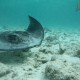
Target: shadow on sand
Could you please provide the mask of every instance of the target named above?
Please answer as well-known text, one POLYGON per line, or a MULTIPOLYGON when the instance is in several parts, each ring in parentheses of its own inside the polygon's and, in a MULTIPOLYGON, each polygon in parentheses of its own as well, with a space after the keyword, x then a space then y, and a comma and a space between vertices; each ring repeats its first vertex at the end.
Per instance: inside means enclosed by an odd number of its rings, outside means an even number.
POLYGON ((27 56, 25 54, 28 54, 27 53, 26 51, 24 55, 24 52, 23 54, 22 52, 15 52, 17 53, 13 52, 0 52, 0 62, 4 63, 5 64, 12 64, 23 63, 26 58, 27 60, 27 56))

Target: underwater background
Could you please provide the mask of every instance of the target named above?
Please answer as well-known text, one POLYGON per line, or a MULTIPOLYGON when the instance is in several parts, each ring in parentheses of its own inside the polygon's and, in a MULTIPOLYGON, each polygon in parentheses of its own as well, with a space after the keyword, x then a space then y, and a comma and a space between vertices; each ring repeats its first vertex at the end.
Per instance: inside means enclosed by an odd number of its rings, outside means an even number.
POLYGON ((0 26, 5 26, 9 27, 7 26, 14 27, 27 27, 29 23, 28 16, 28 15, 32 16, 38 20, 39 20, 40 23, 45 27, 54 28, 52 29, 57 28, 62 28, 67 29, 65 28, 72 29, 72 27, 75 31, 75 29, 79 29, 80 27, 80 12, 75 10, 77 9, 76 8, 78 0, 0 0, 0 26))
POLYGON ((80 6, 78 2, 79 0, 0 0, 0 80, 80 80, 80 6), (39 21, 42 25, 37 27, 41 27, 37 32, 36 26, 34 30, 33 28, 34 26, 32 25, 28 27, 29 23, 29 19, 28 15, 32 16, 34 18, 39 21), (16 32, 5 32, 5 30, 16 30, 16 32), (19 30, 27 29, 27 31, 21 31, 19 30), (38 43, 42 43, 39 47, 38 45, 37 47, 38 43), (12 49, 16 51, 10 51, 9 53, 9 48, 10 50, 12 49), (1 51, 2 49, 6 51, 1 51), (4 31, 2 34, 1 31, 4 31), (44 26, 44 30, 43 32, 43 28, 44 26), (31 29, 30 31, 28 30, 31 29))

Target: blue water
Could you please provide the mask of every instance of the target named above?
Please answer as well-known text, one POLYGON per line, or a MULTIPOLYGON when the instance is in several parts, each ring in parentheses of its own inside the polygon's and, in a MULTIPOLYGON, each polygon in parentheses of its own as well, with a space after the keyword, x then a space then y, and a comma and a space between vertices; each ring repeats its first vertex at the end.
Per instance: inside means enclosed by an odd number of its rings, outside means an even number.
POLYGON ((42 25, 50 28, 50 27, 54 28, 55 27, 61 26, 65 28, 67 27, 68 28, 73 28, 74 26, 74 30, 75 29, 80 27, 80 11, 76 12, 76 7, 78 0, 0 0, 0 26, 5 26, 3 25, 8 26, 8 25, 11 26, 27 26, 29 24, 28 15, 30 15, 34 17, 41 22, 42 25))

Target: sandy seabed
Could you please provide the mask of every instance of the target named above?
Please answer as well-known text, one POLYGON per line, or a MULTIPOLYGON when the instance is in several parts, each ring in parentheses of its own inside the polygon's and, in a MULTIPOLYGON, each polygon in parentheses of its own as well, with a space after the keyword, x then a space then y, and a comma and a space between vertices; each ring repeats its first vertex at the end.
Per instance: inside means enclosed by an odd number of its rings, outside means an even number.
POLYGON ((15 53, 11 53, 1 52, 0 55, 0 80, 80 80, 80 32, 77 31, 73 32, 70 31, 70 32, 62 30, 50 30, 45 28, 45 36, 43 41, 41 45, 42 46, 36 47, 35 47, 31 49, 27 52, 20 53, 22 52, 15 53))

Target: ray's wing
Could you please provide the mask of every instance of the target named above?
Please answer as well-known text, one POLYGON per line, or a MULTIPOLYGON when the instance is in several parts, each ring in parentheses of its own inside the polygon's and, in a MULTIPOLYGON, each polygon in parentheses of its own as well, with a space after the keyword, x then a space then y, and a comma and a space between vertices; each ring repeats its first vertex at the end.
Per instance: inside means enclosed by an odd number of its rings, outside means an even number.
POLYGON ((37 20, 30 16, 29 17, 30 23, 26 31, 31 34, 29 35, 35 40, 32 42, 36 43, 38 40, 38 44, 35 45, 40 45, 41 44, 44 37, 44 30, 42 26, 37 20))
POLYGON ((25 50, 29 49, 33 47, 38 46, 41 44, 44 37, 44 30, 42 26, 37 20, 30 16, 29 17, 30 23, 26 31, 10 31, 0 32, 0 50, 3 51, 12 51, 25 50))

